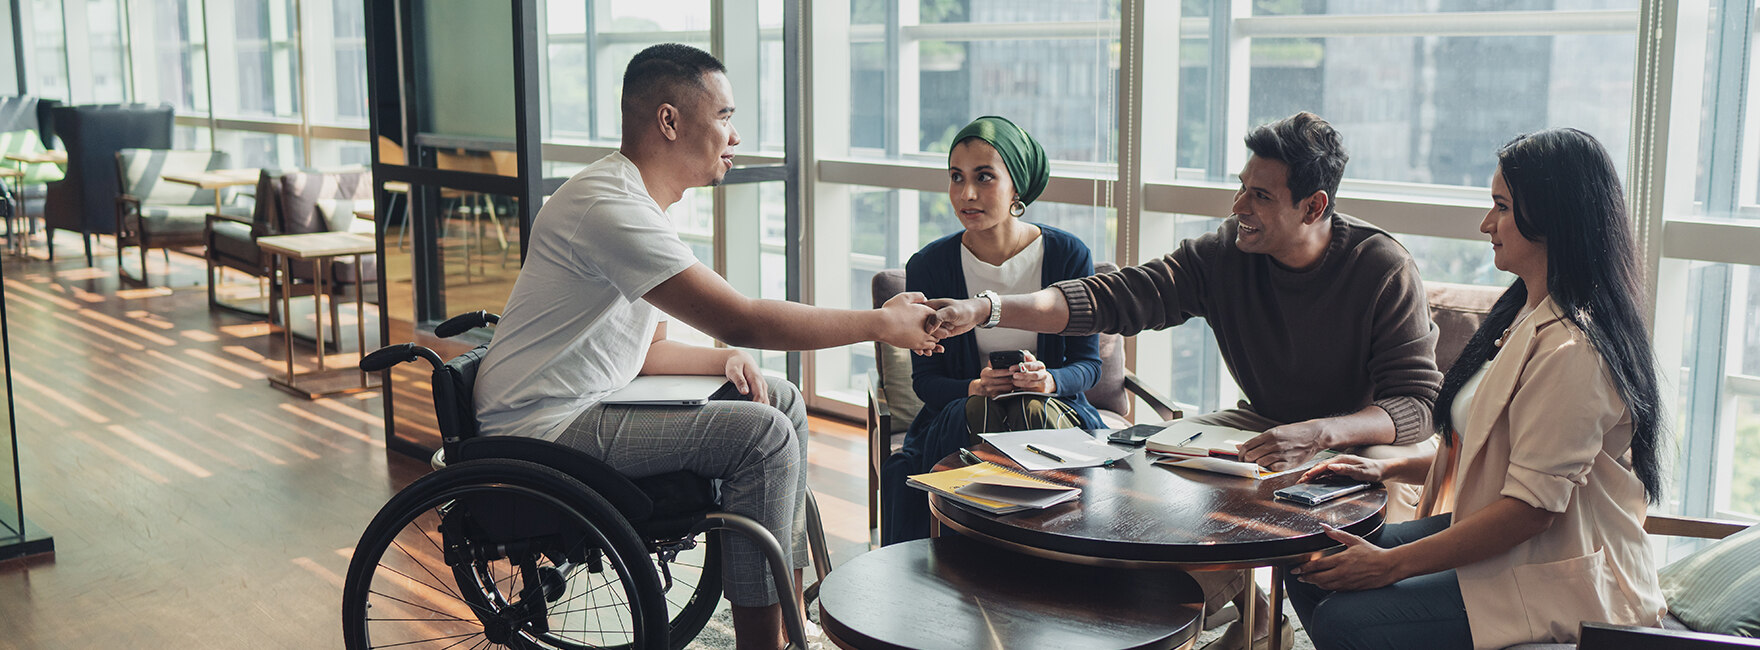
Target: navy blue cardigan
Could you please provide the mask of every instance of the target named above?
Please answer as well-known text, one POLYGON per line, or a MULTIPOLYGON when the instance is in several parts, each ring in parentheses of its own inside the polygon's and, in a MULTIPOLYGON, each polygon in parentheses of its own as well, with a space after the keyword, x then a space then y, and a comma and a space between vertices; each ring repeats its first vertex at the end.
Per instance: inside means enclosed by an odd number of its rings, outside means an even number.
MULTIPOLYGON (((924 421, 949 403, 967 398, 969 381, 977 378, 988 359, 981 359, 973 332, 942 340, 945 352, 926 357, 913 355, 913 388, 925 404, 917 420, 924 421)), ((1082 394, 1096 384, 1101 374, 1097 335, 1066 337, 1053 334, 1038 334, 1036 354, 1053 376, 1059 398, 1077 411, 1090 429, 1102 425, 1097 411, 1082 394)), ((911 257, 906 266, 906 290, 922 292, 928 298, 971 298, 966 286, 960 253, 962 231, 931 242, 911 257)), ((1037 223, 1045 244, 1040 286, 1094 274, 1090 250, 1071 233, 1037 223)))

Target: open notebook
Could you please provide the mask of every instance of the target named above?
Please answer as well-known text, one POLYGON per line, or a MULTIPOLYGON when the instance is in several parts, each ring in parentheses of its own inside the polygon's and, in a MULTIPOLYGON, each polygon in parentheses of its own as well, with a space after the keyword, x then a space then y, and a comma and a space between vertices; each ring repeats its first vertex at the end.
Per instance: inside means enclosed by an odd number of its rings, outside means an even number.
POLYGON ((994 514, 1003 514, 1025 510, 1045 508, 1076 498, 1082 492, 1079 488, 1056 483, 990 462, 986 462, 958 468, 907 477, 907 484, 994 514))
POLYGON ((616 405, 678 406, 700 406, 712 399, 744 399, 723 376, 668 375, 645 375, 637 377, 627 385, 604 398, 601 403, 616 405))

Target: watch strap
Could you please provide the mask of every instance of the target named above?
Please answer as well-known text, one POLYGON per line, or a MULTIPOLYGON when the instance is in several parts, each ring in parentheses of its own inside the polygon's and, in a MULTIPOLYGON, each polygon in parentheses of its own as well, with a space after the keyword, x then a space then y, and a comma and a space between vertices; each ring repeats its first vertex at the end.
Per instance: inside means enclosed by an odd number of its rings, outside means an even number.
POLYGON ((986 329, 990 329, 996 327, 1000 321, 1001 311, 1001 302, 1000 298, 996 292, 992 290, 984 290, 979 293, 977 297, 982 297, 988 300, 990 305, 990 312, 987 321, 978 325, 979 328, 986 329))

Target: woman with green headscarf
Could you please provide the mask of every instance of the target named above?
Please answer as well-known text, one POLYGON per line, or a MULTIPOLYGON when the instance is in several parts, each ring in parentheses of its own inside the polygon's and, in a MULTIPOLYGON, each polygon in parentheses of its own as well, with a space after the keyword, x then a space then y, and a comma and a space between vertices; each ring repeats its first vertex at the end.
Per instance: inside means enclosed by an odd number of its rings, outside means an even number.
MULTIPOLYGON (((928 471, 940 459, 971 442, 975 433, 1038 428, 1101 427, 1098 413, 1082 394, 1097 382, 1101 369, 1097 336, 1069 337, 984 326, 942 341, 946 353, 913 357, 913 389, 924 402, 899 452, 890 457, 882 470, 883 544, 928 537, 930 517, 925 494, 904 484, 907 476, 928 471), (999 353, 996 368, 991 364, 991 352, 999 353)), ((963 230, 932 242, 913 255, 906 267, 906 288, 932 298, 964 298, 1036 291, 1058 281, 1094 274, 1090 250, 1071 233, 1023 220, 1027 207, 1044 191, 1049 179, 1048 161, 1042 147, 1017 125, 1001 117, 985 116, 974 121, 955 135, 949 157, 949 198, 963 230)))

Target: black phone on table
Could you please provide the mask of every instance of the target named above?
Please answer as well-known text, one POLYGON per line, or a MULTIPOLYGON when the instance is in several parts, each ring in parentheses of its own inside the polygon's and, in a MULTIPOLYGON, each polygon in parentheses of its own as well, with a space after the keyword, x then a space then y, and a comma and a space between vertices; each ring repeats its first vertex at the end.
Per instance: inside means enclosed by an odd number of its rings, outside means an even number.
POLYGON ((1336 475, 1330 475, 1308 483, 1300 483, 1277 490, 1273 493, 1275 498, 1281 499, 1310 506, 1317 505, 1337 498, 1368 489, 1372 484, 1336 475))
POLYGON ((1025 350, 1001 350, 989 352, 989 361, 991 368, 999 370, 1006 370, 1023 362, 1025 355, 1025 350))
POLYGON ((1147 439, 1164 429, 1164 426, 1156 424, 1141 424, 1113 431, 1107 437, 1108 442, 1124 444, 1132 446, 1142 446, 1146 444, 1147 439))

